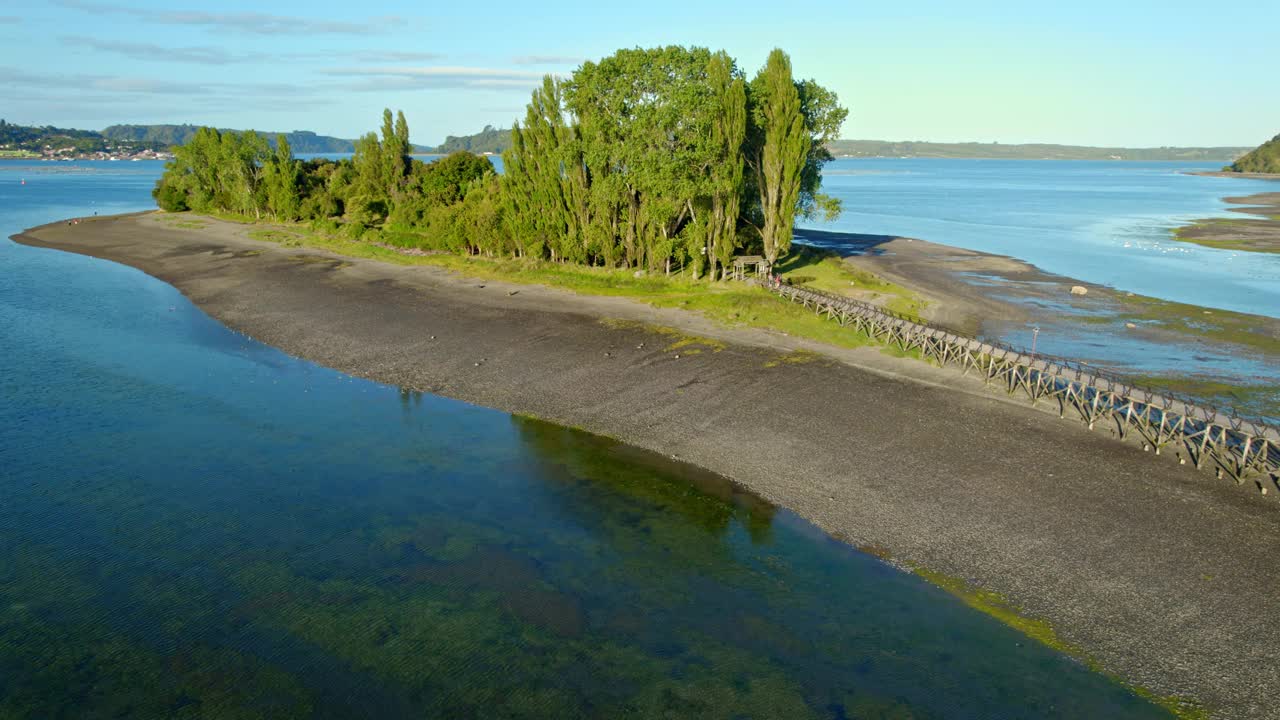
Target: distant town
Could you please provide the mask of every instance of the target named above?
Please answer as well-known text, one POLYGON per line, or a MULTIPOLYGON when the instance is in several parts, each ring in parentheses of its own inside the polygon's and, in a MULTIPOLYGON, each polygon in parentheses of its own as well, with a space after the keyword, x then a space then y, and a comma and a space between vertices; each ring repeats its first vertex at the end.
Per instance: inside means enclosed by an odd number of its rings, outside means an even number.
POLYGON ((0 118, 0 158, 40 159, 48 161, 95 160, 143 160, 168 159, 173 157, 168 144, 154 141, 115 138, 96 131, 58 128, 51 126, 36 127, 11 124, 0 118))
POLYGON ((114 161, 168 160, 174 158, 173 153, 165 150, 157 150, 149 148, 140 149, 132 147, 107 147, 101 150, 85 151, 72 146, 56 147, 48 144, 37 150, 17 149, 8 144, 0 144, 0 158, 22 158, 49 161, 97 160, 114 161))

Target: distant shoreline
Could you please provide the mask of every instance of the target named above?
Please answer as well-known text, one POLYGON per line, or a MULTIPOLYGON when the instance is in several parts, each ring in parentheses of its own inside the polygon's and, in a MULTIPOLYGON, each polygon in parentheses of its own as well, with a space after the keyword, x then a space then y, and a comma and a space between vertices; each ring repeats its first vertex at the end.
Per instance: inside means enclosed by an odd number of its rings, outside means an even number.
POLYGON ((910 568, 927 569, 1003 595, 1028 615, 1052 623, 1062 643, 1081 647, 1103 668, 1158 694, 1191 696, 1229 717, 1267 718, 1279 670, 1269 660, 1280 641, 1279 555, 1248 550, 1280 546, 1280 517, 1271 498, 1255 498, 1191 469, 1036 410, 992 397, 974 378, 866 349, 843 351, 752 328, 723 328, 687 311, 654 308, 623 299, 577 295, 540 286, 469 279, 427 266, 403 266, 250 239, 247 226, 204 218, 180 227, 153 213, 47 225, 14 237, 24 244, 85 254, 129 264, 176 286, 197 305, 228 326, 295 355, 362 377, 575 426, 715 470, 809 519, 837 538, 910 568))
POLYGON ((1218 171, 1185 171, 1184 174, 1198 176, 1248 179, 1271 180, 1280 180, 1280 174, 1274 173, 1256 173, 1225 171, 1220 170, 1218 171))

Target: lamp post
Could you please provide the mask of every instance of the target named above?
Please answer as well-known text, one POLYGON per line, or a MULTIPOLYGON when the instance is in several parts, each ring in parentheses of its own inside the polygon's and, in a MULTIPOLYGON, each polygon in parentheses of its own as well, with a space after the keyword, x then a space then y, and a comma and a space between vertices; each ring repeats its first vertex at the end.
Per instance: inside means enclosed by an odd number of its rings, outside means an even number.
POLYGON ((1033 335, 1033 340, 1031 348, 1031 354, 1035 355, 1038 336, 1040 329, 1037 325, 1032 329, 1033 335))

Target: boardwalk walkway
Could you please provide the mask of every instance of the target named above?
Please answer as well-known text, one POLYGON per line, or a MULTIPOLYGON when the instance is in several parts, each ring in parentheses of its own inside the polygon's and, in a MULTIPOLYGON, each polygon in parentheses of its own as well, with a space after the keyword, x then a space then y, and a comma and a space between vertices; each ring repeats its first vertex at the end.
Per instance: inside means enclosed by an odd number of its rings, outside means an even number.
POLYGON ((1197 468, 1207 467, 1241 485, 1251 485, 1262 494, 1280 498, 1280 429, 1260 420, 1245 418, 1182 398, 1168 392, 1137 386, 1119 377, 1070 361, 1031 353, 1006 345, 981 341, 901 316, 878 306, 814 290, 768 281, 750 280, 765 289, 844 326, 851 327, 904 352, 916 352, 938 364, 980 374, 989 385, 996 385, 1035 404, 1042 402, 1056 403, 1060 417, 1077 416, 1092 429, 1099 424, 1113 424, 1122 439, 1137 433, 1146 448, 1158 454, 1172 449, 1182 463, 1193 462, 1197 468))

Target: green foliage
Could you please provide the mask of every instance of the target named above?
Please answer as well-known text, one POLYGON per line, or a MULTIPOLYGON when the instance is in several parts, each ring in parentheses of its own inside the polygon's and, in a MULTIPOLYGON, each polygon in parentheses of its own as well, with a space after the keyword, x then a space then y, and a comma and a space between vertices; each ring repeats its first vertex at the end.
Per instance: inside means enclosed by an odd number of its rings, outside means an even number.
POLYGON ((262 169, 267 208, 273 217, 279 220, 291 221, 297 219, 300 205, 299 187, 300 163, 293 158, 289 142, 284 135, 278 135, 275 151, 264 164, 262 169))
POLYGON ((422 196, 424 200, 433 205, 452 205, 463 200, 471 186, 495 174, 493 166, 487 159, 464 151, 458 151, 430 164, 417 163, 409 180, 410 187, 422 196))
POLYGON ((702 241, 697 254, 693 256, 694 276, 700 275, 705 261, 711 280, 719 279, 717 264, 727 268, 735 249, 740 245, 737 230, 741 211, 744 176, 744 161, 741 151, 746 138, 747 118, 745 81, 735 73, 733 60, 722 51, 713 56, 708 66, 708 79, 717 102, 711 116, 711 142, 715 160, 708 170, 708 193, 700 204, 703 211, 700 218, 695 216, 690 237, 702 241))
POLYGON ((166 171, 157 184, 154 194, 158 202, 164 197, 170 208, 185 206, 191 209, 204 212, 225 212, 260 217, 267 208, 267 198, 263 182, 264 168, 271 156, 265 139, 253 132, 241 134, 223 133, 211 128, 201 128, 188 144, 175 148, 175 158, 166 165, 166 171))
POLYGON ((168 212, 183 212, 191 209, 188 203, 188 196, 180 181, 173 176, 165 175, 158 182, 152 193, 158 207, 168 212))
POLYGON ((771 266, 789 249, 794 218, 801 209, 801 189, 812 140, 806 126, 799 89, 793 79, 789 57, 778 48, 770 53, 766 64, 750 85, 749 111, 752 124, 747 143, 746 160, 753 173, 755 188, 759 203, 759 230, 766 262, 771 266))
POLYGON ((1234 172, 1251 173, 1280 173, 1280 134, 1240 158, 1226 169, 1234 172))
POLYGON ((794 217, 821 211, 834 216, 839 204, 819 194, 821 166, 832 158, 822 144, 836 136, 847 114, 832 93, 810 81, 795 83, 785 55, 779 50, 749 92, 741 71, 724 52, 674 46, 661 48, 622 50, 600 61, 584 63, 567 82, 548 77, 534 94, 523 124, 513 128, 511 146, 504 155, 507 230, 519 240, 519 254, 555 260, 660 272, 689 269, 694 276, 719 277, 718 268, 746 244, 762 243, 771 261, 787 251, 794 217))
POLYGON ((836 136, 847 114, 833 93, 810 81, 794 82, 786 55, 778 50, 751 86, 728 54, 695 47, 627 49, 581 67, 567 80, 547 76, 532 96, 523 122, 512 128, 501 179, 486 159, 461 150, 430 164, 414 160, 405 116, 384 109, 380 131, 357 139, 350 160, 298 162, 291 157, 291 138, 278 136, 274 149, 259 135, 199 128, 182 147, 154 191, 162 207, 284 220, 342 222, 347 239, 376 238, 384 244, 470 255, 501 256, 718 279, 734 254, 762 243, 771 262, 786 253, 795 216, 838 212, 838 204, 820 194, 821 166, 832 158, 823 145, 836 136))

